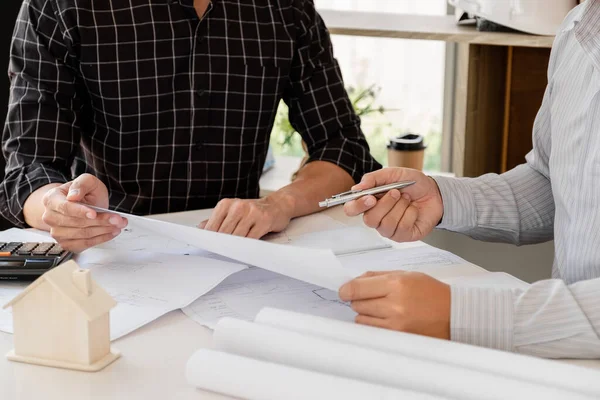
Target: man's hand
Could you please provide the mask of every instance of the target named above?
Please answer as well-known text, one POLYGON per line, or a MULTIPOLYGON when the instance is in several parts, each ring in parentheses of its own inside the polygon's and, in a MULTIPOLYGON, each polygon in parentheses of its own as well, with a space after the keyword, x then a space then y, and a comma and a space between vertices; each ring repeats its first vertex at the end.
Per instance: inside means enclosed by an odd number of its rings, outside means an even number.
POLYGON ((346 203, 344 209, 347 216, 356 216, 362 213, 366 225, 377 230, 381 235, 398 242, 417 241, 425 237, 437 226, 443 215, 443 204, 440 192, 435 181, 419 171, 405 168, 387 168, 365 175, 359 184, 354 186, 353 189, 362 190, 402 181, 416 181, 415 185, 406 188, 401 191, 391 190, 379 199, 373 196, 365 196, 354 201, 346 203))
POLYGON ((340 288, 339 295, 343 301, 351 301, 352 308, 359 314, 356 318, 357 323, 444 339, 450 339, 450 311, 451 295, 449 286, 422 273, 397 271, 395 272, 369 272, 347 283, 340 288))
POLYGON ((257 239, 261 238, 268 233, 281 231, 288 226, 293 215, 294 206, 289 197, 275 194, 262 199, 255 200, 223 199, 218 203, 209 220, 202 222, 199 227, 210 231, 257 239))
POLYGON ((80 202, 104 208, 108 208, 108 192, 106 186, 97 178, 89 174, 83 174, 73 181, 53 188, 47 191, 42 200, 44 208, 42 220, 49 228, 51 235, 64 249, 76 252, 80 252, 86 249, 111 240, 121 232, 127 225, 126 219, 114 214, 99 214, 95 211, 78 203, 80 202))

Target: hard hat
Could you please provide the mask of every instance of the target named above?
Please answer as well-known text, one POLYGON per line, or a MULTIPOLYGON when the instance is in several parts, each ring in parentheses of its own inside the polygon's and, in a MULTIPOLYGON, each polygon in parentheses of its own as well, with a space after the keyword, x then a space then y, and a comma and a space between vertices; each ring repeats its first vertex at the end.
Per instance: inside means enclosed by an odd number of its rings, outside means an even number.
POLYGON ((517 30, 533 34, 542 35, 555 35, 561 23, 570 10, 578 4, 578 0, 448 0, 450 4, 465 11, 466 12, 504 26, 517 30))

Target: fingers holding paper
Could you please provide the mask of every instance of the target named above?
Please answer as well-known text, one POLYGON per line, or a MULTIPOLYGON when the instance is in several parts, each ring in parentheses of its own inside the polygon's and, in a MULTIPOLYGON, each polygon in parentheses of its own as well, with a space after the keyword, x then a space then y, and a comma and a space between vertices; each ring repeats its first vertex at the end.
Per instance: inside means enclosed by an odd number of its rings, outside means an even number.
POLYGON ((450 287, 443 283, 422 273, 397 271, 393 272, 369 272, 347 283, 340 288, 339 295, 343 301, 350 301, 352 308, 359 314, 356 318, 357 323, 444 339, 450 339, 450 287))
POLYGON ((100 214, 81 203, 93 205, 105 208, 108 206, 108 192, 105 185, 97 178, 86 173, 73 181, 56 187, 48 191, 43 198, 44 212, 42 218, 44 222, 50 229, 51 236, 65 249, 76 253, 110 240, 117 236, 127 224, 126 219, 114 214, 100 214))
POLYGON ((377 230, 381 235, 398 242, 403 242, 420 240, 430 233, 440 220, 443 214, 443 204, 440 192, 434 180, 419 171, 403 168, 388 168, 365 175, 360 184, 353 186, 354 190, 363 190, 405 180, 415 181, 417 183, 400 191, 394 189, 378 199, 373 196, 366 196, 347 203, 344 208, 345 212, 348 216, 355 216, 363 214, 363 219, 366 225, 377 230))

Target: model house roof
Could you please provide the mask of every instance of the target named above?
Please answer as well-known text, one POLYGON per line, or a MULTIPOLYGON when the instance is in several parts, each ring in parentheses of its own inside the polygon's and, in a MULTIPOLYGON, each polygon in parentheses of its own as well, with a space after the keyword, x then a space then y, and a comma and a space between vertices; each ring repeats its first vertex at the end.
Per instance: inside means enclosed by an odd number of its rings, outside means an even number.
POLYGON ((36 280, 21 293, 3 307, 4 309, 12 306, 21 300, 31 292, 37 288, 41 283, 46 282, 81 310, 88 320, 93 320, 105 314, 117 304, 115 300, 103 289, 87 276, 89 288, 86 293, 78 282, 78 274, 89 274, 89 270, 81 270, 77 264, 73 261, 68 262, 50 270, 36 280))

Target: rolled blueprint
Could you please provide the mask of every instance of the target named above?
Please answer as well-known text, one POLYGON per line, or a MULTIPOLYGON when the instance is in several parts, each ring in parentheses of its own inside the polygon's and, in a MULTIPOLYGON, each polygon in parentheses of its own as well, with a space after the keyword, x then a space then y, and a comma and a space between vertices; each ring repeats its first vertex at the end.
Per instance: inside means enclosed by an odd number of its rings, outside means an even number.
POLYGON ((443 397, 464 400, 497 400, 526 398, 561 399, 588 399, 594 398, 582 394, 471 370, 466 368, 408 357, 396 353, 386 352, 358 346, 332 339, 303 334, 260 324, 228 318, 224 318, 217 324, 213 338, 216 349, 242 356, 308 370, 420 393, 426 393, 443 397))
POLYGON ((585 368, 532 357, 477 347, 469 345, 387 330, 298 313, 270 308, 265 308, 256 316, 256 322, 304 334, 309 334, 386 352, 392 352, 405 356, 467 368, 477 371, 489 373, 583 393, 600 399, 600 374, 596 371, 585 368))
POLYGON ((321 400, 341 399, 348 400, 361 400, 370 399, 393 400, 401 399, 412 400, 442 400, 441 398, 338 377, 280 365, 207 349, 202 349, 195 352, 188 362, 186 368, 186 375, 188 382, 198 388, 238 398, 252 400, 321 400))

